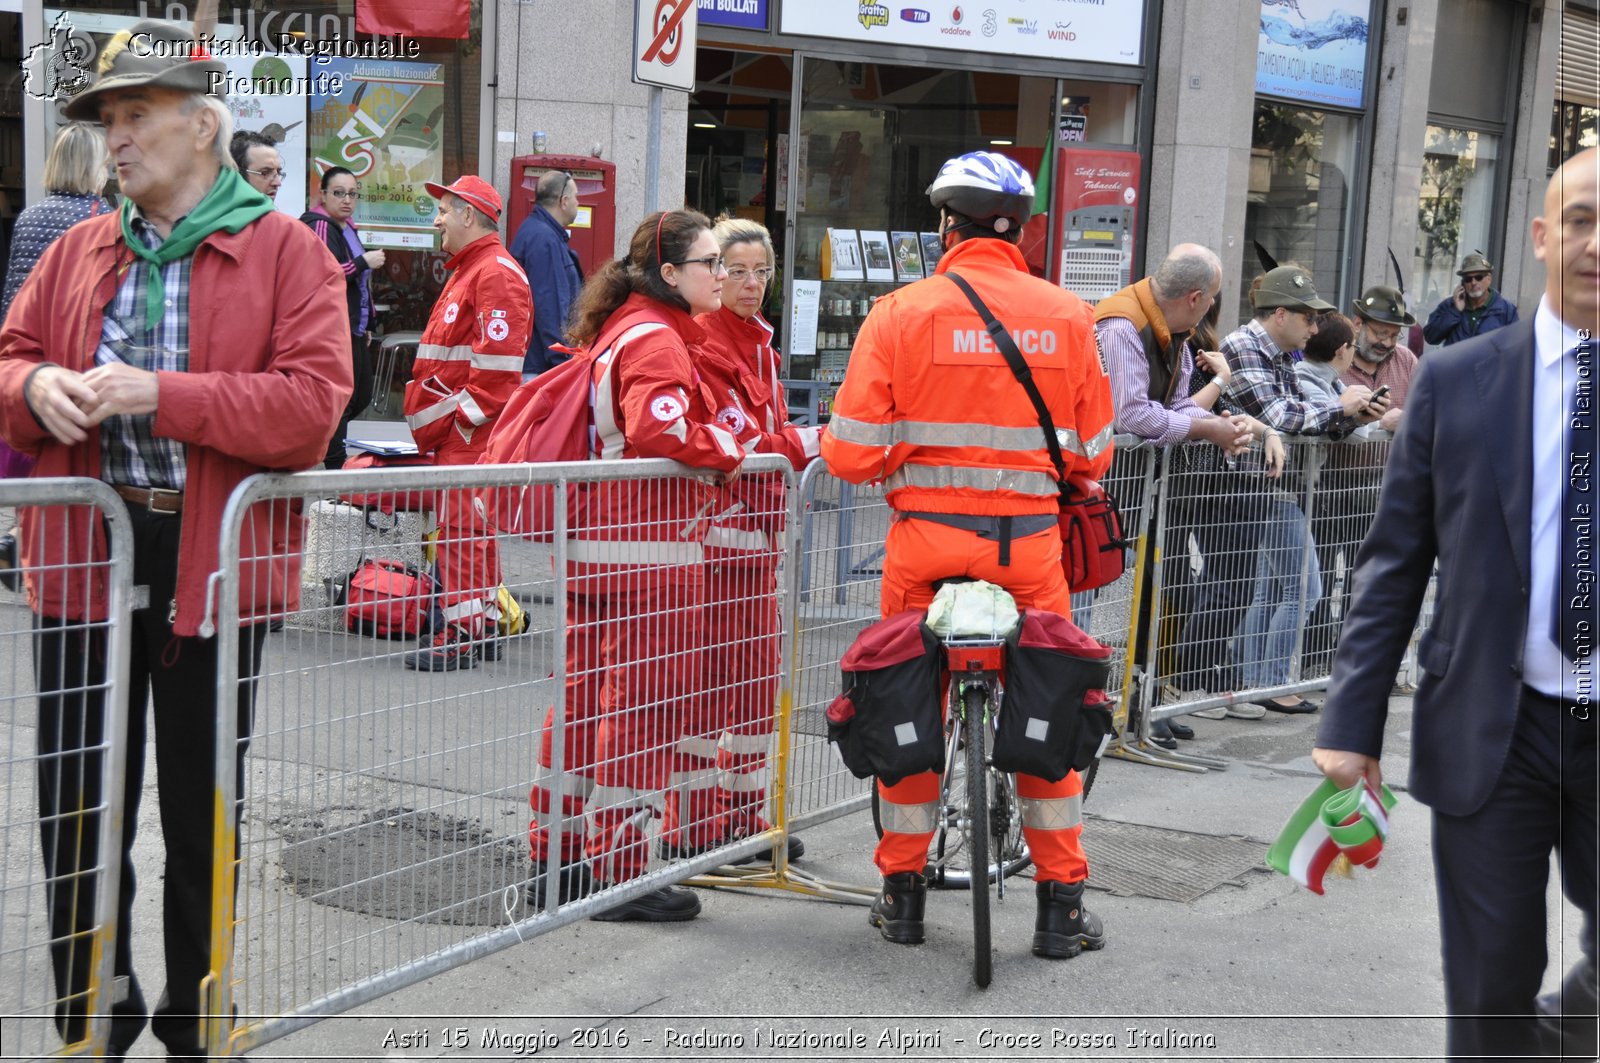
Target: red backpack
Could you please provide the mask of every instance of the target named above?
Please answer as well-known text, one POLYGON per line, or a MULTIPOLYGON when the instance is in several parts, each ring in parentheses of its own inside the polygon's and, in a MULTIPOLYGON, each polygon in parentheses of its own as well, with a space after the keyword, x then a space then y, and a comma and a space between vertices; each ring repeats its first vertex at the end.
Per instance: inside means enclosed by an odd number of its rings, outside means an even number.
POLYGON ((414 638, 430 631, 434 584, 429 575, 399 561, 381 558, 366 560, 348 576, 343 594, 347 630, 359 634, 384 638, 414 638))
MULTIPOLYGON (((594 364, 603 357, 602 379, 615 362, 606 356, 627 331, 658 321, 651 313, 637 311, 613 316, 590 349, 568 349, 573 356, 518 388, 495 421, 479 464, 534 463, 588 460, 595 455, 593 404, 595 395, 594 364)), ((554 486, 546 484, 500 492, 496 505, 498 526, 532 540, 547 542, 553 540, 555 511, 554 486)))

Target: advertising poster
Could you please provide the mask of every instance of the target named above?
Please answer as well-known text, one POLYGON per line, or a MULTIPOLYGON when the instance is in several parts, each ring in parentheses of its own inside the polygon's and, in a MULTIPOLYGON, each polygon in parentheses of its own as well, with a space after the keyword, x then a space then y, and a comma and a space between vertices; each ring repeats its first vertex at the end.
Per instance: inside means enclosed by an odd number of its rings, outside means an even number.
MULTIPOLYGON (((987 53, 1136 65, 1140 62, 1144 5, 1118 0, 1107 3, 1086 2, 1041 4, 1036 0, 988 0, 982 5, 942 3, 905 5, 905 0, 810 0, 783 4, 780 13, 781 32, 834 39, 886 43, 987 53)), ((707 0, 700 0, 702 17, 707 0)))
POLYGON ((768 16, 771 0, 698 0, 697 17, 701 25, 725 26, 761 30, 768 29, 768 16))
POLYGON ((894 261, 896 282, 905 283, 924 278, 925 274, 924 265, 918 233, 896 231, 891 234, 892 250, 894 261))
POLYGON ((441 64, 359 59, 334 59, 327 65, 329 93, 313 93, 308 137, 316 175, 335 165, 350 169, 360 184, 361 194, 354 220, 367 247, 433 248, 436 238, 431 226, 437 207, 423 185, 429 181, 442 183, 444 96, 441 64))
POLYGON ((886 231, 874 231, 862 230, 860 236, 865 266, 865 276, 868 281, 891 282, 895 279, 894 269, 888 234, 886 231))
POLYGON ((1059 284, 1092 303, 1130 284, 1142 167, 1138 152, 1064 147, 1058 150, 1052 215, 1061 227, 1059 284))
POLYGON ((275 208, 298 218, 307 208, 308 190, 320 179, 320 172, 307 174, 307 116, 308 97, 305 90, 308 60, 303 56, 262 55, 258 57, 229 55, 222 57, 233 86, 249 84, 256 90, 247 93, 236 87, 226 95, 225 101, 234 118, 235 130, 251 130, 276 140, 286 173, 275 200, 275 208))
POLYGON ((1368 34, 1366 5, 1343 0, 1261 0, 1256 87, 1257 93, 1318 104, 1355 108, 1363 106, 1368 34))

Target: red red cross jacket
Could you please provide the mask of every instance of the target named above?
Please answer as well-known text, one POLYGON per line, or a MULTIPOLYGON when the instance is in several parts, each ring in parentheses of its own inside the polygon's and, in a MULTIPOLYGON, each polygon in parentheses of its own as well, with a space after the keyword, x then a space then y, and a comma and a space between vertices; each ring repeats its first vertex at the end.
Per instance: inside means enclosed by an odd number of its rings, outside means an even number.
POLYGON ((417 352, 412 379, 405 388, 405 414, 420 452, 436 452, 448 439, 453 428, 462 442, 485 441, 489 433, 476 431, 494 420, 519 384, 532 320, 532 302, 527 277, 496 236, 490 233, 468 245, 446 263, 452 274, 432 311, 417 352))

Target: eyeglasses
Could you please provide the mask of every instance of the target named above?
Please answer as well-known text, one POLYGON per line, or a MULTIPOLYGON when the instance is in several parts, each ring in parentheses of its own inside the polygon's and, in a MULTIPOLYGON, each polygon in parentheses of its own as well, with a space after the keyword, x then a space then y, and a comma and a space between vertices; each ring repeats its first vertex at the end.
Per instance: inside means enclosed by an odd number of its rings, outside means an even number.
POLYGON ((683 260, 675 264, 682 266, 695 263, 705 266, 713 275, 724 270, 723 259, 721 255, 712 255, 699 258, 683 260))
POLYGON ((336 198, 344 200, 357 200, 361 199, 361 192, 352 190, 331 190, 328 194, 336 198))
POLYGON ((1463 275, 1463 280, 1467 282, 1480 282, 1486 280, 1491 275, 1486 272, 1478 272, 1463 275))
POLYGON ((257 176, 269 181, 286 177, 287 170, 281 169, 252 169, 246 168, 243 172, 257 176))
POLYGON ((749 278, 753 276, 764 285, 770 280, 774 272, 772 268, 768 267, 749 269, 742 267, 732 267, 727 270, 727 278, 737 285, 743 283, 749 278))

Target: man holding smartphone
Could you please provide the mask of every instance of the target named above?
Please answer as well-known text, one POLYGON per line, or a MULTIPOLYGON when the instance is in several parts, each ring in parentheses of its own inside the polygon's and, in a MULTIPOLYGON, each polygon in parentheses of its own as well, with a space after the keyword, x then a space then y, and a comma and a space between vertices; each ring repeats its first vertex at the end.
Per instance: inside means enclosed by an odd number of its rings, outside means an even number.
POLYGON ((1466 256, 1457 274, 1463 281, 1452 295, 1439 303, 1424 326, 1424 335, 1428 343, 1446 346, 1516 322, 1518 318, 1517 308, 1492 288, 1493 274, 1492 266, 1482 253, 1476 251, 1466 256))
POLYGON ((1383 285, 1373 285, 1351 307, 1355 320, 1355 356, 1350 366, 1341 375, 1341 379, 1349 386, 1364 386, 1372 390, 1376 398, 1380 393, 1388 396, 1390 405, 1379 420, 1379 426, 1390 433, 1396 430, 1417 362, 1417 356, 1400 342, 1403 330, 1416 323, 1399 289, 1383 285))

